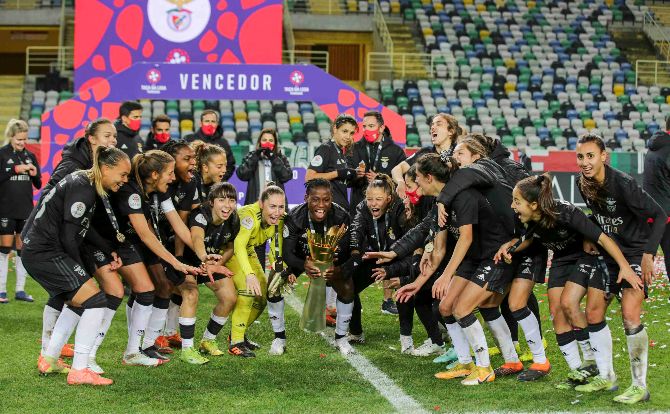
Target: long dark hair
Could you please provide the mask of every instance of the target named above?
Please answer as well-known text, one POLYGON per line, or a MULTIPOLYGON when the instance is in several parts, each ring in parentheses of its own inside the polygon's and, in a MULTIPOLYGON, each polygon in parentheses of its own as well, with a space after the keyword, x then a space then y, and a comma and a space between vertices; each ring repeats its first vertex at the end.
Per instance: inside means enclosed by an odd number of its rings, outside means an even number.
POLYGON ((530 203, 537 202, 541 215, 539 225, 545 228, 553 228, 558 218, 558 212, 556 208, 556 202, 553 196, 552 189, 552 177, 548 172, 538 176, 533 176, 523 179, 517 183, 516 187, 523 198, 530 203))
MULTIPOLYGON (((603 183, 599 183, 596 179, 587 177, 581 172, 578 181, 578 185, 585 198, 600 207, 604 206, 605 201, 607 194, 603 183)), ((591 133, 581 136, 578 141, 578 144, 582 144, 591 142, 596 144, 601 152, 607 151, 603 140, 600 136, 591 133)))

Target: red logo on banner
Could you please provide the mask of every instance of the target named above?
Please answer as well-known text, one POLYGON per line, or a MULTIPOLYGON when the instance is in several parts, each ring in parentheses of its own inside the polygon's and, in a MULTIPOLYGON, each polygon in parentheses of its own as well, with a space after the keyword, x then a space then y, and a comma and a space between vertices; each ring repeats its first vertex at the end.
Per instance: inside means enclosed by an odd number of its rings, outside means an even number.
POLYGON ((160 81, 161 79, 161 74, 159 70, 158 69, 152 68, 147 73, 146 77, 149 83, 154 85, 160 81))
POLYGON ((296 70, 290 73, 290 81, 295 87, 299 86, 303 83, 305 79, 304 74, 300 71, 296 70))

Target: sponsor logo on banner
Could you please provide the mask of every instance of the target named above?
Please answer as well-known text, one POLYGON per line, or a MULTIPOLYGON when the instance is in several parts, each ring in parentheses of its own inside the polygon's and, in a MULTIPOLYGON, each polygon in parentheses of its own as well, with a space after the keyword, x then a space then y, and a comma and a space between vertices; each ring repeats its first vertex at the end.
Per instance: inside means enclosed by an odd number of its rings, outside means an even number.
POLYGON ((186 51, 182 49, 177 48, 172 50, 167 54, 166 62, 172 64, 177 64, 190 63, 190 56, 186 51))
POLYGON ((162 77, 160 70, 156 68, 152 68, 147 71, 146 76, 146 81, 149 83, 141 84, 140 89, 148 94, 154 95, 158 95, 163 92, 167 91, 167 86, 160 84, 162 77))
POLYGON ((292 86, 284 87, 284 92, 288 93, 293 96, 301 96, 310 91, 309 87, 303 86, 301 85, 305 82, 305 78, 304 73, 298 70, 293 70, 289 76, 289 80, 292 86))
POLYGON ((172 42, 181 43, 187 42, 192 40, 199 36, 204 30, 208 24, 211 13, 210 0, 148 0, 147 5, 147 15, 151 26, 156 33, 164 39, 172 42))

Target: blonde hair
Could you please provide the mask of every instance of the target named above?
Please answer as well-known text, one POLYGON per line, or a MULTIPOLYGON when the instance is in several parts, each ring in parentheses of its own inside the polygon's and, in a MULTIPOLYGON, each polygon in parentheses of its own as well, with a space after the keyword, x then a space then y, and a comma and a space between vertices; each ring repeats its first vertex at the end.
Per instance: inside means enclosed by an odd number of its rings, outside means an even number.
POLYGON ((28 125, 25 121, 18 119, 10 119, 5 130, 5 138, 8 140, 19 134, 17 133, 28 132, 28 125))
POLYGON ((123 160, 129 160, 129 156, 121 150, 113 147, 109 148, 101 146, 97 148, 93 158, 93 165, 91 169, 85 170, 85 174, 91 182, 95 186, 97 194, 101 197, 106 197, 107 193, 102 184, 102 173, 101 168, 102 166, 115 167, 123 160))

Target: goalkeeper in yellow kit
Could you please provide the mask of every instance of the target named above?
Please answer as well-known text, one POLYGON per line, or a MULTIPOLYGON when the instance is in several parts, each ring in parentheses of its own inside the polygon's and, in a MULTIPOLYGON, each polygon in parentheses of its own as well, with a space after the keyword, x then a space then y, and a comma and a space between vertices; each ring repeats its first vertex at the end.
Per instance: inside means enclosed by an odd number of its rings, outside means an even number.
POLYGON ((266 306, 267 280, 254 248, 265 244, 270 238, 270 262, 273 266, 278 256, 277 252, 281 252, 283 243, 282 239, 286 206, 284 190, 275 185, 269 185, 262 193, 258 202, 243 207, 238 210, 240 225, 240 230, 234 241, 234 256, 225 264, 234 274, 233 281, 238 293, 237 301, 232 316, 231 340, 229 350, 229 354, 246 358, 255 357, 254 350, 259 349, 258 345, 248 340, 245 335, 246 330, 258 317, 266 306))

